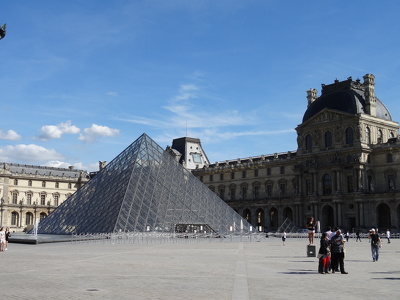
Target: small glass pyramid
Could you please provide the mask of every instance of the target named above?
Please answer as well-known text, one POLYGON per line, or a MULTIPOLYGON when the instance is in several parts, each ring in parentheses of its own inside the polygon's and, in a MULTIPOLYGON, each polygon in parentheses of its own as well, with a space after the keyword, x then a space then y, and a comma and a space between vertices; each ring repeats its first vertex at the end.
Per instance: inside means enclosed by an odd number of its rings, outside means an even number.
POLYGON ((223 235, 234 232, 250 233, 252 229, 251 225, 208 188, 149 137, 143 134, 115 158, 93 178, 64 202, 46 218, 39 223, 38 234, 70 234, 155 231, 164 232, 170 232, 186 230, 195 228, 223 235))

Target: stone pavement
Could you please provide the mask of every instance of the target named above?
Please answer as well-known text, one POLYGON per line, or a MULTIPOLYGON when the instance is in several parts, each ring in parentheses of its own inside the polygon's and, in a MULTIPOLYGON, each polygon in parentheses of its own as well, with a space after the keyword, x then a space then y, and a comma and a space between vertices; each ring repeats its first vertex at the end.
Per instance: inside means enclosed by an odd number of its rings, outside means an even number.
POLYGON ((36 245, 18 244, 10 244, 8 251, 0 253, 1 268, 0 283, 0 299, 157 299, 183 299, 187 300, 208 299, 228 300, 265 299, 323 299, 333 297, 343 299, 375 299, 382 296, 388 299, 400 299, 400 258, 400 240, 393 240, 389 245, 384 239, 379 262, 372 262, 369 241, 357 242, 351 239, 347 246, 347 255, 345 266, 348 275, 338 273, 322 275, 317 273, 317 257, 307 257, 306 249, 307 239, 288 238, 284 247, 279 238, 263 238, 258 242, 230 242, 225 239, 214 239, 210 242, 203 242, 183 240, 178 243, 124 244, 98 243, 49 243, 36 245))

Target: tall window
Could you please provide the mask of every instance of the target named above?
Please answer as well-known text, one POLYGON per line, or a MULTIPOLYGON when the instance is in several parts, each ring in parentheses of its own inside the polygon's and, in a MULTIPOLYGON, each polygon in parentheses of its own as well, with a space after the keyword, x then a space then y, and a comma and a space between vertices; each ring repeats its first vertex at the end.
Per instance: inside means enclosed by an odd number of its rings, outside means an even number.
POLYGON ((235 172, 231 172, 231 179, 235 179, 235 172))
POLYGON ((40 198, 41 196, 40 205, 45 205, 46 204, 45 199, 46 201, 46 195, 45 194, 41 194, 40 198))
POLYGON ((57 206, 59 205, 59 195, 54 195, 54 205, 57 206))
POLYGON ((14 185, 18 185, 18 179, 14 179, 14 185))
POLYGON ((17 212, 12 212, 11 215, 11 225, 14 226, 18 226, 19 221, 18 214, 17 212))
POLYGON ((247 199, 247 187, 243 186, 245 187, 242 187, 242 198, 243 200, 247 199))
POLYGON ((246 171, 242 171, 242 178, 246 178, 247 176, 247 172, 246 171))
POLYGON ((42 187, 46 187, 46 182, 44 181, 42 181, 42 187))
POLYGON ((387 156, 387 163, 392 163, 393 162, 393 158, 392 153, 388 153, 387 156))
POLYGON ((18 195, 15 191, 13 194, 12 192, 12 202, 13 204, 17 204, 18 202, 17 200, 18 196, 18 195))
POLYGON ((267 175, 271 175, 271 169, 269 166, 267 169, 267 175))
POLYGON ((224 179, 224 173, 221 173, 220 176, 220 180, 223 181, 224 179))
POLYGON ((255 169, 254 172, 254 177, 258 177, 258 169, 255 169))
POLYGON ((325 146, 326 148, 331 147, 332 147, 332 135, 331 131, 327 131, 326 133, 325 131, 325 146))
POLYGON ((323 194, 327 195, 332 193, 332 178, 330 174, 325 174, 323 177, 323 194))
POLYGON ((311 134, 307 134, 305 141, 306 143, 306 149, 307 151, 311 151, 312 149, 312 138, 311 134))
POLYGON ((272 196, 272 186, 273 185, 270 184, 266 185, 266 194, 268 198, 271 198, 272 196))
POLYGON ((28 213, 30 212, 26 213, 26 225, 30 225, 33 224, 33 217, 32 213, 28 213))
POLYGON ((231 187, 230 190, 230 200, 235 200, 236 188, 235 187, 231 187))
MULTIPOLYGON (((213 175, 211 175, 213 174, 209 175, 210 182, 214 181, 213 180, 213 175)), ((68 186, 69 190, 71 188, 71 184, 69 182, 68 186)))
POLYGON ((371 140, 370 131, 369 127, 366 127, 365 133, 366 135, 365 140, 367 144, 371 144, 371 140))
POLYGON ((29 180, 28 182, 28 186, 30 186, 31 188, 32 184, 32 180, 29 180))
POLYGON ((55 182, 55 188, 59 188, 59 182, 55 182))
POLYGON ((257 199, 259 198, 259 186, 257 185, 255 186, 254 187, 254 198, 257 199))
POLYGON ((394 174, 390 174, 387 176, 388 180, 388 186, 389 190, 395 190, 395 176, 394 174))
POLYGON ((285 174, 285 168, 286 167, 282 166, 280 168, 280 174, 285 174))
POLYGON ((348 145, 353 144, 354 140, 353 142, 353 129, 350 127, 349 126, 346 130, 346 144, 348 145))
POLYGON ((223 200, 224 200, 225 190, 225 188, 224 187, 220 187, 219 190, 219 197, 223 200))
POLYGON ((281 197, 285 197, 286 191, 286 184, 284 183, 280 183, 279 188, 280 186, 280 195, 281 197))
POLYGON ((31 205, 32 203, 32 194, 28 193, 30 194, 27 194, 27 205, 31 205))

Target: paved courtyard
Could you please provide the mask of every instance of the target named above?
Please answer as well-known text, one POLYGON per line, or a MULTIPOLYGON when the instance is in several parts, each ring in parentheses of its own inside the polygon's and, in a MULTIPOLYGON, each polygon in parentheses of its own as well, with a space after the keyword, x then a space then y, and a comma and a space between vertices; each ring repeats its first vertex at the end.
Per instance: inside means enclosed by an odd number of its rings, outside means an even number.
POLYGON ((108 243, 49 243, 36 245, 18 244, 10 244, 8 251, 0 253, 0 257, 2 268, 0 286, 1 299, 164 299, 183 299, 187 300, 208 299, 228 300, 265 299, 324 299, 333 297, 343 299, 376 299, 381 296, 390 299, 400 299, 400 240, 392 240, 391 245, 384 241, 379 262, 372 262, 368 241, 358 242, 351 240, 347 245, 347 255, 345 266, 348 275, 338 273, 322 275, 317 273, 317 257, 307 257, 306 249, 307 239, 287 239, 285 247, 279 238, 263 238, 258 242, 232 242, 216 239, 211 242, 200 242, 192 240, 169 243, 114 244, 108 243))

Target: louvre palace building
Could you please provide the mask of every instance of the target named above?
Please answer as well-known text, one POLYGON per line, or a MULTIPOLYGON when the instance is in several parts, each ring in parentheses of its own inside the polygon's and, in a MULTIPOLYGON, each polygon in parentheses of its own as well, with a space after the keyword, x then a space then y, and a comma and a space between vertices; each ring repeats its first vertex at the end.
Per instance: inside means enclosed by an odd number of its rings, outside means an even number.
POLYGON ((339 227, 350 232, 358 229, 365 231, 373 227, 383 231, 389 228, 394 232, 398 232, 400 227, 400 180, 398 174, 400 170, 400 139, 398 135, 399 127, 398 123, 392 120, 390 112, 374 92, 374 75, 368 74, 354 81, 351 77, 344 81, 335 80, 332 84, 322 84, 321 96, 317 96, 317 90, 311 89, 307 91, 307 106, 301 124, 297 126, 297 150, 246 158, 209 163, 198 139, 184 138, 174 140, 172 147, 180 153, 183 164, 192 169, 192 173, 250 223, 261 231, 275 231, 288 217, 297 227, 304 228, 307 217, 313 217, 320 222, 322 231, 328 226, 339 227))
POLYGON ((0 223, 1 227, 9 227, 11 232, 17 232, 32 228, 36 220, 40 221, 48 215, 71 195, 89 180, 87 172, 82 170, 77 170, 72 167, 66 168, 58 168, 20 164, 10 163, 0 163, 0 223))

